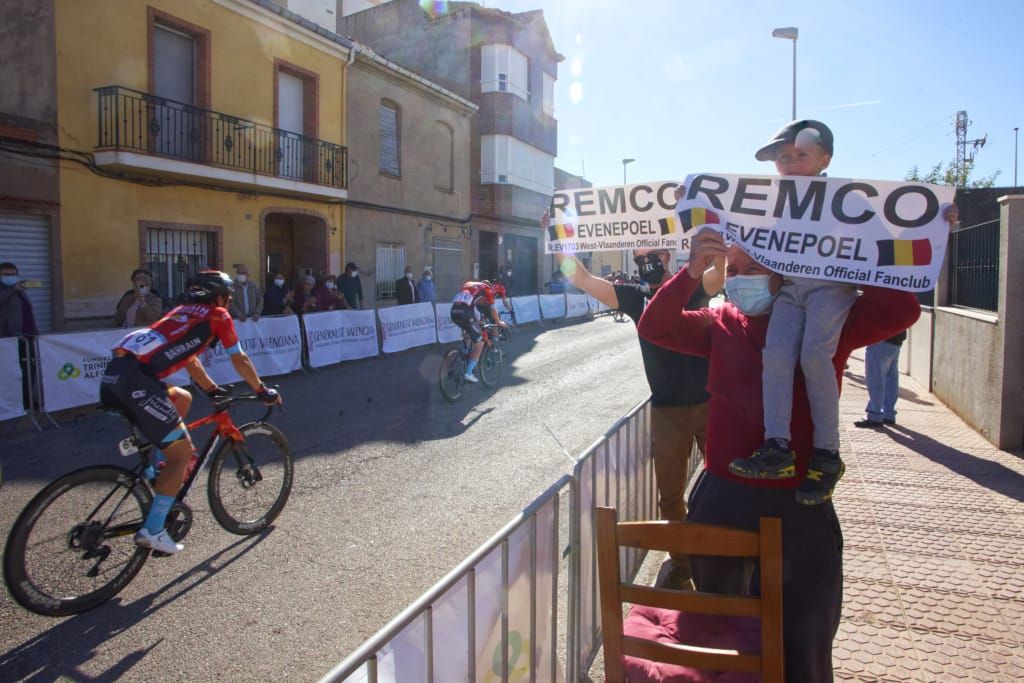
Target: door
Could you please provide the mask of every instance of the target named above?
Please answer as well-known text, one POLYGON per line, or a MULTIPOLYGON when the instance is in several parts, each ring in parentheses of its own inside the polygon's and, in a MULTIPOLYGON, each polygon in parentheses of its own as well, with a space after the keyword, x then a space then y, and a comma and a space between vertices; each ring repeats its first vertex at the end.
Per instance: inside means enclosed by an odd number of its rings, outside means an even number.
POLYGON ((20 279, 28 281, 25 291, 32 305, 34 315, 38 329, 42 333, 50 332, 52 328, 52 285, 49 220, 45 217, 25 214, 0 214, 0 261, 9 261, 17 267, 20 279))
POLYGON ((189 160, 197 160, 200 147, 200 129, 201 119, 192 108, 196 100, 196 40, 191 36, 161 25, 155 25, 153 51, 154 94, 158 98, 151 109, 149 129, 154 150, 158 153, 189 160))
POLYGON ((536 238, 505 234, 504 239, 504 245, 507 262, 512 265, 513 273, 513 286, 517 295, 528 295, 537 293, 537 242, 536 238))
POLYGON ((281 176, 299 179, 303 179, 304 157, 303 143, 304 123, 304 80, 283 71, 278 71, 278 116, 277 127, 279 131, 279 160, 278 171, 281 176))
POLYGON ((295 286, 294 240, 294 227, 292 219, 288 216, 283 214, 272 214, 266 217, 265 230, 265 248, 266 260, 265 269, 268 283, 275 273, 283 273, 290 286, 295 286))
POLYGON ((494 276, 498 271, 498 234, 488 231, 480 231, 479 236, 479 273, 476 277, 489 278, 494 276))

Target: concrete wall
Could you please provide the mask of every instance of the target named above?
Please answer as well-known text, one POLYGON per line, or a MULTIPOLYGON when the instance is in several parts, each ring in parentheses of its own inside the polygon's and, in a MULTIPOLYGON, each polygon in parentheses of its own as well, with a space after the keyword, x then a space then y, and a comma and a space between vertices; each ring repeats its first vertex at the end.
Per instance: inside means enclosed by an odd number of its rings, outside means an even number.
POLYGON ((919 320, 908 330, 908 337, 901 350, 900 363, 900 371, 911 376, 924 387, 931 387, 932 383, 933 325, 935 314, 934 308, 929 306, 923 306, 919 320))

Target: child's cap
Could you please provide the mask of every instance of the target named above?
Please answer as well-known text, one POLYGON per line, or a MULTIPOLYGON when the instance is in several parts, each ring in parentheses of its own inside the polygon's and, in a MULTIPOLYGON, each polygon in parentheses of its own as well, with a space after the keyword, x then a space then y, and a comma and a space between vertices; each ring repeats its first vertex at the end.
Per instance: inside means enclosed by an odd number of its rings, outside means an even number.
POLYGON ((768 143, 761 147, 756 153, 755 158, 760 161, 774 161, 778 146, 785 144, 796 144, 798 140, 802 142, 806 140, 815 142, 827 153, 831 155, 833 151, 833 135, 831 131, 825 124, 815 120, 800 120, 791 122, 775 133, 768 143))

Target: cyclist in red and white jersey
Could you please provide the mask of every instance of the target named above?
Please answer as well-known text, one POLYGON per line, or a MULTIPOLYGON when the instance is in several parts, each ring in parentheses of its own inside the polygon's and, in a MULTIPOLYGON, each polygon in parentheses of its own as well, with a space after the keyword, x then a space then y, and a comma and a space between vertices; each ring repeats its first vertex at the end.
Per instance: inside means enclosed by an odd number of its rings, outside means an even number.
POLYGON ((167 515, 183 482, 194 448, 183 420, 191 405, 192 395, 183 388, 167 386, 162 380, 184 366, 195 384, 214 399, 228 394, 207 375, 198 356, 212 344, 221 343, 228 354, 236 371, 267 405, 282 402, 278 392, 263 385, 253 364, 240 346, 228 308, 234 288, 232 279, 221 271, 201 271, 186 293, 188 302, 173 309, 153 325, 129 333, 113 349, 113 356, 101 381, 100 398, 102 405, 120 410, 157 449, 157 456, 166 458, 166 463, 154 482, 154 499, 143 528, 135 535, 135 543, 170 555, 179 552, 185 547, 172 539, 165 528, 167 515))
POLYGON ((473 344, 464 377, 466 381, 474 383, 478 381, 473 373, 483 349, 482 332, 477 315, 490 315, 494 323, 503 327, 508 327, 494 308, 495 296, 499 296, 507 309, 512 310, 503 284, 484 281, 467 281, 452 300, 451 320, 466 332, 473 344))

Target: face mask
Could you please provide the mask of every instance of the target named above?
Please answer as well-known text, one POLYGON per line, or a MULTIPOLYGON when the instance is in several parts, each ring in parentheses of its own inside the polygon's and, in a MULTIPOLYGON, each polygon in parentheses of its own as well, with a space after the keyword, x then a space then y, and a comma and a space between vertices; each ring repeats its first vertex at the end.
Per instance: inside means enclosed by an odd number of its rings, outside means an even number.
POLYGON ((274 284, 279 287, 283 286, 285 282, 283 278, 275 278, 274 280, 274 284))
POLYGON ((413 275, 414 274, 406 272, 405 275, 406 279, 411 280, 413 279, 413 275))
POLYGON ((429 281, 433 280, 432 279, 432 276, 428 274, 424 276, 424 280, 429 281))
POLYGON ((511 277, 513 271, 509 270, 507 271, 506 272, 506 276, 507 276, 511 277))
POLYGON ((329 281, 325 283, 326 288, 330 290, 334 290, 336 288, 336 284, 333 282, 329 281))
POLYGON ((243 284, 247 282, 248 275, 244 274, 237 274, 236 277, 236 281, 243 284))
POLYGON ((665 277, 666 272, 660 258, 654 255, 639 256, 635 261, 638 265, 640 277, 649 284, 659 285, 665 277))
POLYGON ((149 291, 149 287, 145 285, 140 285, 138 288, 138 293, 142 295, 146 295, 149 291))
POLYGON ((0 278, 0 283, 6 286, 12 287, 17 284, 18 280, 18 275, 5 275, 0 278))
POLYGON ((353 270, 350 276, 354 278, 358 276, 358 270, 353 270))
POLYGON ((726 278, 726 292, 730 300, 744 313, 750 316, 762 315, 770 309, 775 296, 770 292, 769 285, 770 275, 737 275, 726 278))

